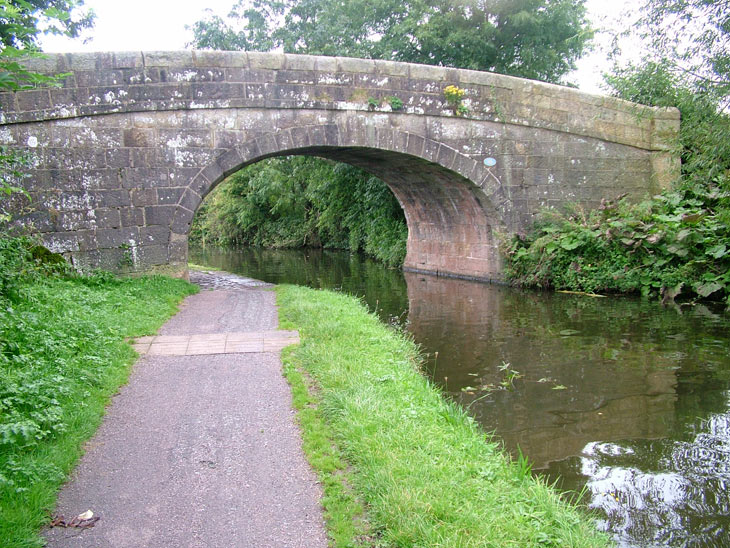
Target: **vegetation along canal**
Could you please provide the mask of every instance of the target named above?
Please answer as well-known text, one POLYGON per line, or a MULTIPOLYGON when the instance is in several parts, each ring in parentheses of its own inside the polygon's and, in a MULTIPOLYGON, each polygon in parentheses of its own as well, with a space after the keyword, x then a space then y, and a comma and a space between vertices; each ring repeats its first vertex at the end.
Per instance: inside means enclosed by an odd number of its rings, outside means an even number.
POLYGON ((619 546, 730 546, 730 370, 728 314, 701 306, 663 309, 659 303, 631 298, 594 298, 570 294, 529 292, 465 281, 404 273, 346 253, 311 250, 290 251, 247 249, 228 251, 193 249, 190 260, 274 283, 289 283, 340 290, 360 296, 386 321, 404 326, 427 353, 426 371, 449 395, 464 404, 489 432, 494 430, 514 456, 521 450, 530 460, 534 472, 567 491, 585 491, 585 502, 597 512, 600 527, 608 531, 619 546))

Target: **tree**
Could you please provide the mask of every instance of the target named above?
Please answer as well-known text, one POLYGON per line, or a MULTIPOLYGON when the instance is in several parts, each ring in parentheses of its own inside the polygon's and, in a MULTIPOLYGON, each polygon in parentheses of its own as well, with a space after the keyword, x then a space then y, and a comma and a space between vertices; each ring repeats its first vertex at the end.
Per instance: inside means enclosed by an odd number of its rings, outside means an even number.
MULTIPOLYGON (((646 0, 639 10, 640 16, 629 30, 647 44, 643 58, 639 63, 620 66, 617 61, 611 74, 606 75, 606 80, 615 95, 625 99, 654 106, 673 106, 679 108, 682 116, 680 139, 684 180, 706 185, 718 184, 730 190, 730 83, 730 0, 646 0)), ((615 57, 620 59, 620 49, 615 57)))
POLYGON ((689 80, 699 92, 710 93, 719 100, 721 109, 730 106, 730 0, 647 0, 641 10, 641 16, 635 26, 641 36, 650 44, 649 55, 652 60, 663 63, 671 71, 677 74, 685 81, 689 80))
POLYGON ((281 47, 285 52, 345 56, 403 61, 491 71, 557 83, 575 67, 575 62, 584 50, 592 34, 586 19, 584 0, 350 0, 346 2, 335 0, 257 0, 252 4, 239 0, 225 20, 213 15, 192 25, 194 46, 204 48, 267 51, 281 47))
POLYGON ((92 25, 94 17, 93 11, 84 12, 80 9, 83 5, 83 0, 0 0, 0 90, 16 90, 43 84, 53 84, 57 78, 29 71, 22 65, 22 59, 37 55, 41 52, 38 43, 40 36, 44 34, 61 34, 75 38, 85 29, 92 25))

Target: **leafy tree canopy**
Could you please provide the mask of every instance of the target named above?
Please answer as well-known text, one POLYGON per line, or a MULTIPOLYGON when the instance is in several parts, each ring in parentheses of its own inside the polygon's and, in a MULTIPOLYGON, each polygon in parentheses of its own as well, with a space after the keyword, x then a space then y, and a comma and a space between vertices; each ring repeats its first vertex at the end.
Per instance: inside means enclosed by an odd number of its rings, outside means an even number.
POLYGON ((268 51, 279 47, 286 52, 394 60, 490 71, 557 83, 571 70, 592 36, 583 0, 350 0, 345 2, 334 0, 239 0, 226 19, 211 15, 193 24, 194 39, 192 43, 196 47, 227 50, 268 51))
POLYGON ((0 90, 16 90, 41 84, 53 84, 54 78, 28 71, 22 64, 22 59, 38 54, 40 50, 38 42, 42 34, 61 34, 71 37, 77 37, 85 29, 93 25, 94 11, 82 11, 83 0, 0 0, 0 90))
POLYGON ((730 0, 645 0, 639 10, 639 15, 631 28, 624 34, 634 34, 646 44, 642 66, 655 65, 672 74, 684 87, 693 89, 697 93, 715 100, 720 110, 730 108, 730 0))

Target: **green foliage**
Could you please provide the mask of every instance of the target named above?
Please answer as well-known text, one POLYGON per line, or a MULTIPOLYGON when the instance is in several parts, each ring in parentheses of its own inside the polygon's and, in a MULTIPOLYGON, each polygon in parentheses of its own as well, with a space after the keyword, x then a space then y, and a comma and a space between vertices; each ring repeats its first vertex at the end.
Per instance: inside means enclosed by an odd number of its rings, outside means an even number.
MULTIPOLYGON (((159 277, 119 279, 105 272, 88 276, 66 275, 28 277, 15 270, 18 279, 18 297, 13 301, 0 296, 0 516, 0 536, 3 546, 42 546, 37 532, 47 522, 49 510, 53 507, 57 490, 81 453, 81 446, 93 433, 100 421, 106 404, 126 378, 136 354, 124 338, 150 334, 175 311, 177 302, 195 288, 186 282, 159 277)), ((29 254, 39 258, 44 252, 31 250, 29 254)))
POLYGON ((682 293, 716 300, 725 299, 730 306, 730 192, 722 189, 688 185, 679 190, 664 193, 637 205, 631 205, 623 201, 617 203, 605 202, 600 209, 586 213, 576 210, 566 215, 545 211, 531 234, 525 239, 515 237, 506 247, 508 262, 506 275, 514 284, 591 292, 640 292, 646 295, 660 295, 669 302, 682 293))
POLYGON ((683 79, 663 64, 649 61, 642 65, 615 69, 614 73, 606 77, 607 83, 612 87, 614 94, 620 98, 652 106, 665 107, 677 107, 681 114, 680 136, 678 144, 682 162, 683 177, 695 184, 719 185, 729 190, 728 181, 730 174, 730 115, 721 109, 722 99, 715 94, 716 89, 699 88, 683 79))
POLYGON ((32 239, 27 237, 12 237, 0 235, 0 302, 5 300, 16 301, 21 298, 20 290, 27 282, 42 277, 69 272, 69 265, 61 256, 50 252, 32 239))
POLYGON ((192 25, 195 46, 216 49, 240 49, 252 51, 269 51, 280 47, 284 52, 394 60, 490 71, 558 83, 571 69, 593 34, 586 22, 584 0, 502 0, 494 2, 478 2, 474 0, 443 0, 428 2, 421 0, 353 0, 346 2, 331 0, 259 0, 252 3, 240 0, 234 5, 226 21, 213 15, 192 25))
POLYGON ((0 230, 2 230, 11 219, 9 198, 14 195, 22 195, 27 197, 27 193, 18 185, 27 175, 25 171, 29 164, 29 157, 9 149, 10 148, 0 145, 0 230))
POLYGON ((22 63, 23 59, 39 55, 38 40, 42 34, 61 34, 71 37, 77 37, 85 29, 93 25, 94 11, 82 12, 83 0, 0 0, 0 90, 14 90, 30 88, 40 85, 57 85, 64 75, 50 76, 27 70, 22 63))
POLYGON ((399 111, 403 109, 404 105, 403 101, 401 99, 396 96, 390 96, 386 98, 393 112, 394 111, 399 111))
POLYGON ((730 306, 730 119, 728 112, 729 68, 730 2, 710 0, 647 0, 642 8, 643 16, 637 28, 650 45, 641 64, 615 68, 606 79, 617 97, 654 106, 679 108, 682 118, 678 146, 682 164, 681 178, 673 188, 638 205, 604 203, 600 210, 588 213, 574 211, 564 215, 547 211, 527 239, 514 238, 506 247, 508 258, 508 278, 517 284, 585 291, 640 292, 647 295, 661 295, 666 303, 679 296, 723 300, 730 306), (697 26, 697 19, 708 24, 697 26))
POLYGON ((341 497, 341 482, 331 481, 338 467, 343 469, 354 508, 336 500, 327 506, 329 524, 339 525, 335 546, 408 546, 481 547, 485 546, 558 547, 606 546, 606 541, 585 516, 541 480, 531 476, 531 464, 523 457, 514 463, 459 405, 449 401, 420 373, 418 349, 404 335, 386 327, 357 300, 344 295, 292 286, 277 286, 277 296, 281 325, 299 330, 302 343, 284 356, 285 368, 298 397, 310 405, 298 405, 308 416, 300 415, 305 439, 318 434, 328 437, 304 448, 325 485, 325 497, 341 497), (333 446, 344 462, 335 467, 318 457, 333 446), (345 520, 356 517, 362 507, 366 514, 347 529, 345 520), (347 538, 365 525, 360 538, 347 538), (301 377, 309 381, 302 387, 301 377))
POLYGON ((649 44, 643 63, 653 61, 659 63, 696 91, 713 95, 718 101, 722 110, 730 106, 730 0, 645 0, 641 8, 641 16, 632 29, 649 44))
POLYGON ((196 215, 191 234, 192 242, 219 245, 246 245, 285 248, 312 246, 362 251, 390 265, 400 265, 404 261, 407 230, 402 210, 390 191, 381 181, 352 166, 309 157, 294 157, 266 160, 237 172, 213 192, 196 215))

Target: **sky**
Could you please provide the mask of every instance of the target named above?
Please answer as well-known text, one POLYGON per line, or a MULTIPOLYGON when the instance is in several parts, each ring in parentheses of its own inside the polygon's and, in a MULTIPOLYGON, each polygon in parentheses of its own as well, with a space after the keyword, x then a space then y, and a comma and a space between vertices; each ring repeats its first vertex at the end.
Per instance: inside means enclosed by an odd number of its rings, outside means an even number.
MULTIPOLYGON (((95 27, 85 34, 89 39, 85 43, 80 39, 69 39, 51 36, 45 38, 42 42, 43 50, 49 52, 135 51, 176 50, 185 49, 193 34, 184 27, 204 17, 206 8, 223 17, 228 13, 235 0, 208 0, 199 3, 182 0, 85 0, 86 7, 93 9, 96 14, 95 27)), ((578 70, 568 79, 577 83, 582 90, 593 93, 604 93, 601 87, 601 73, 609 68, 605 52, 608 45, 607 36, 598 34, 595 51, 584 56, 578 63, 578 70)), ((611 28, 616 26, 618 17, 636 1, 628 0, 587 0, 586 5, 594 28, 611 28)))

